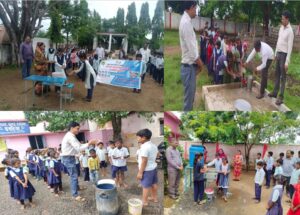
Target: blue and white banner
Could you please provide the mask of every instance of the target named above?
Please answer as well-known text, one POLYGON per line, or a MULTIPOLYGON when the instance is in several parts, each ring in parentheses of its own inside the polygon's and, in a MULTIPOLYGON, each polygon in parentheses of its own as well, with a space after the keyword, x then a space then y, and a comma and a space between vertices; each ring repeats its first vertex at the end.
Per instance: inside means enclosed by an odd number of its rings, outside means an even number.
POLYGON ((0 135, 5 135, 22 134, 26 134, 30 133, 30 127, 28 123, 29 122, 23 121, 25 122, 0 122, 0 135))
POLYGON ((141 82, 142 64, 140 61, 124 60, 105 60, 100 63, 98 70, 97 80, 97 82, 106 84, 120 87, 131 88, 141 89, 141 82))

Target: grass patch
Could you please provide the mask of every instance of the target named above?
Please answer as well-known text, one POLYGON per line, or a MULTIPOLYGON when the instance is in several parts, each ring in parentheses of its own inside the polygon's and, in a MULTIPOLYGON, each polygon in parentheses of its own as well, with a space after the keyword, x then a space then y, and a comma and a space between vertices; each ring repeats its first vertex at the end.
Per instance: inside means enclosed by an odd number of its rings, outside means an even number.
MULTIPOLYGON (((165 47, 170 46, 178 46, 178 52, 172 54, 168 53, 165 53, 165 81, 164 90, 165 88, 164 95, 164 104, 165 110, 183 110, 183 86, 181 81, 180 72, 181 50, 180 52, 179 38, 178 31, 165 31, 165 35, 164 39, 165 43, 165 47)), ((197 77, 197 89, 201 88, 204 85, 210 84, 211 81, 207 74, 207 70, 205 68, 197 77)), ((199 106, 194 108, 198 110, 204 110, 204 103, 200 102, 199 106)))
POLYGON ((164 45, 165 47, 170 46, 178 46, 180 45, 179 34, 178 30, 174 31, 176 30, 167 30, 169 31, 165 31, 164 38, 164 45))

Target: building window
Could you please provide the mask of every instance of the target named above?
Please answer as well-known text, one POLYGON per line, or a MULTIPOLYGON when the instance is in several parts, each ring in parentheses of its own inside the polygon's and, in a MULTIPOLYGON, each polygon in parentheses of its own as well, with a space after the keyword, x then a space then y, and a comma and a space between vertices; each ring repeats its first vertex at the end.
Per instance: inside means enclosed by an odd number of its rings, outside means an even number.
POLYGON ((30 145, 32 149, 43 149, 44 147, 44 143, 43 136, 41 135, 37 135, 39 136, 29 136, 30 145))
POLYGON ((164 119, 160 119, 159 122, 160 120, 160 136, 163 136, 164 134, 164 119))

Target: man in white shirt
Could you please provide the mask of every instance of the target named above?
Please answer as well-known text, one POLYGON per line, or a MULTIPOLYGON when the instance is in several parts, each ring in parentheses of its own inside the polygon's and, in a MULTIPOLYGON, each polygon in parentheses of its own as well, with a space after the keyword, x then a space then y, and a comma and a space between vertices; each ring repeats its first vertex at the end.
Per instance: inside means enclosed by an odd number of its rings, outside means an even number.
POLYGON ((97 54, 100 61, 105 59, 105 52, 104 47, 103 49, 101 42, 98 47, 96 49, 96 54, 97 54))
POLYGON ((180 44, 182 53, 181 68, 181 78, 184 88, 184 104, 183 111, 191 111, 193 108, 194 99, 196 91, 196 79, 197 71, 200 71, 203 64, 199 56, 197 41, 193 26, 191 20, 196 17, 197 3, 196 1, 185 1, 183 4, 184 12, 181 19, 179 29, 180 44))
POLYGON ((91 140, 87 143, 85 144, 81 144, 76 137, 79 133, 80 128, 80 124, 76 122, 71 122, 69 125, 69 130, 65 135, 62 141, 61 148, 61 158, 62 162, 66 167, 68 171, 71 181, 70 187, 71 189, 72 195, 75 199, 77 201, 85 201, 85 199, 78 195, 78 173, 76 167, 76 160, 75 156, 87 148, 91 145, 95 145, 97 142, 97 140, 91 140))
POLYGON ((118 187, 122 187, 127 188, 128 186, 125 182, 125 176, 124 172, 127 171, 127 164, 126 159, 129 158, 129 153, 127 148, 123 147, 123 144, 122 139, 119 139, 115 141, 116 148, 111 152, 113 166, 112 169, 112 175, 116 182, 116 184, 118 187))
POLYGON ((284 94, 286 79, 286 75, 288 70, 288 66, 290 62, 290 57, 292 52, 294 36, 293 30, 289 22, 291 15, 289 11, 283 11, 281 21, 282 25, 279 31, 278 38, 276 46, 275 54, 276 58, 276 64, 275 81, 274 88, 273 92, 268 95, 271 97, 277 98, 276 105, 281 105, 283 102, 284 94), (278 98, 277 97, 279 89, 281 89, 280 90, 278 98))
POLYGON ((141 181, 141 184, 143 188, 143 192, 142 196, 143 206, 147 206, 148 204, 148 200, 153 201, 157 203, 158 201, 157 195, 158 185, 157 166, 156 159, 158 155, 158 150, 157 146, 150 141, 152 136, 152 132, 148 129, 144 129, 139 131, 138 131, 136 135, 138 141, 141 145, 139 152, 138 157, 139 170, 137 175, 137 179, 141 181), (151 197, 148 198, 148 197, 151 192, 151 197))
MULTIPOLYGON (((142 47, 139 51, 142 56, 142 61, 145 63, 146 67, 146 71, 148 71, 148 64, 150 57, 151 52, 149 48, 148 47, 148 43, 145 43, 143 49, 142 47)), ((142 80, 144 83, 145 75, 146 74, 145 72, 142 76, 142 80)))
POLYGON ((256 53, 259 53, 261 56, 262 64, 256 67, 255 72, 257 72, 261 71, 261 81, 260 94, 255 98, 260 99, 264 98, 265 90, 267 88, 268 72, 268 70, 274 58, 274 53, 272 48, 266 43, 259 40, 258 40, 256 41, 255 41, 253 50, 252 51, 248 57, 246 61, 245 66, 253 59, 256 53))
POLYGON ((99 159, 100 163, 100 170, 102 177, 106 177, 107 160, 108 154, 107 150, 104 147, 104 146, 103 142, 99 142, 98 145, 98 147, 96 149, 96 153, 99 159))

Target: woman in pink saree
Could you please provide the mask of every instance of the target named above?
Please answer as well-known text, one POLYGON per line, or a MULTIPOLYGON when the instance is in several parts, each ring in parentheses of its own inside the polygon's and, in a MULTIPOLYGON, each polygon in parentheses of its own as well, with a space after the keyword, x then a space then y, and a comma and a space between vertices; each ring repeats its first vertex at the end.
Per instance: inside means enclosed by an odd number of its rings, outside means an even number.
POLYGON ((241 152, 241 150, 237 150, 237 154, 235 155, 233 159, 234 173, 234 179, 232 180, 236 181, 240 181, 240 177, 242 170, 243 156, 241 152))

